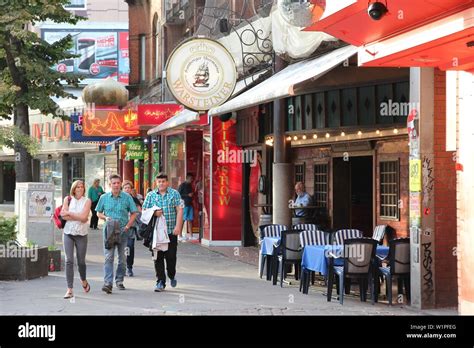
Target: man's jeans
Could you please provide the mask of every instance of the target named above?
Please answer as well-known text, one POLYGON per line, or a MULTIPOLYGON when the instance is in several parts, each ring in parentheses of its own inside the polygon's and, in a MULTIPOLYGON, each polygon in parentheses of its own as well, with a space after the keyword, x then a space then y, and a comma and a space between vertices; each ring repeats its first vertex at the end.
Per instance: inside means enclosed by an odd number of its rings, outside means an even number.
MULTIPOLYGON (((104 249, 105 262, 104 263, 104 283, 111 286, 113 284, 114 274, 114 269, 113 271, 114 263, 114 257, 115 251, 117 248, 118 263, 115 278, 115 283, 123 283, 126 269, 126 263, 125 248, 127 245, 128 237, 128 233, 121 232, 121 242, 109 249, 104 249)), ((105 237, 105 229, 104 231, 104 239, 105 237)))

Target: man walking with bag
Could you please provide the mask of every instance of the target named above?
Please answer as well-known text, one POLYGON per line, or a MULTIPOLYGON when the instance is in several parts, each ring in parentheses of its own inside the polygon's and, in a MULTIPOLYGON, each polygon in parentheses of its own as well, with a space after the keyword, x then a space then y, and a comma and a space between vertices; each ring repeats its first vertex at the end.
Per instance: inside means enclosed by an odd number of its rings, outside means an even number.
POLYGON ((144 210, 155 206, 162 209, 155 211, 154 215, 160 217, 163 215, 166 221, 166 229, 170 240, 167 251, 153 251, 157 253, 154 263, 157 281, 155 288, 155 292, 160 292, 164 290, 166 286, 166 279, 164 262, 166 258, 166 270, 172 287, 176 287, 177 283, 175 277, 176 273, 177 251, 177 239, 181 232, 183 224, 183 204, 180 194, 175 190, 169 187, 168 176, 161 172, 156 178, 156 189, 147 194, 146 198, 143 205, 144 210))
POLYGON ((132 197, 128 194, 121 191, 122 181, 120 176, 113 174, 109 179, 112 191, 101 196, 97 205, 96 209, 98 217, 106 221, 103 233, 104 237, 104 254, 105 258, 104 267, 104 285, 102 290, 108 294, 112 293, 114 257, 115 249, 117 249, 118 263, 115 278, 117 288, 121 290, 125 290, 123 283, 126 268, 125 251, 130 233, 130 229, 133 225, 138 211, 132 197))

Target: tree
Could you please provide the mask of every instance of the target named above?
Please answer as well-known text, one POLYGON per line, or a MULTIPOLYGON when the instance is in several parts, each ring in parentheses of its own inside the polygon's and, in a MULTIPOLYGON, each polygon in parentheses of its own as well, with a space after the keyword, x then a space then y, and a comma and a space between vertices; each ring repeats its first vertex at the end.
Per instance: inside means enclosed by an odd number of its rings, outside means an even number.
POLYGON ((59 23, 76 24, 81 18, 64 9, 64 5, 68 4, 70 0, 16 0, 12 1, 0 1, 0 117, 10 119, 13 114, 15 128, 20 130, 20 134, 14 133, 15 167, 17 182, 23 182, 32 181, 32 162, 31 149, 23 136, 29 137, 30 132, 29 119, 29 109, 39 109, 43 114, 63 118, 68 118, 51 97, 76 98, 64 90, 65 84, 74 87, 78 87, 79 77, 71 73, 61 73, 50 68, 59 61, 76 57, 69 50, 72 46, 72 39, 70 35, 54 43, 50 44, 43 40, 35 33, 28 29, 35 24, 48 21, 59 23))

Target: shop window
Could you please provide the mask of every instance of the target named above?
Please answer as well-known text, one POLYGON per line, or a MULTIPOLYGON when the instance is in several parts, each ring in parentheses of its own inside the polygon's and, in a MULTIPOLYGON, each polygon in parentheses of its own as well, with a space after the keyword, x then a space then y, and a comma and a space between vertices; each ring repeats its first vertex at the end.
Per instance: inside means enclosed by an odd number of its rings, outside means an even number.
POLYGON ((144 34, 140 34, 139 38, 140 42, 140 64, 139 68, 140 74, 140 81, 141 83, 145 82, 146 78, 146 37, 144 34))
POLYGON ((301 164, 295 164, 295 182, 300 182, 304 183, 305 181, 305 164, 303 163, 301 164))
POLYGON ((392 219, 399 219, 399 209, 398 205, 399 199, 399 160, 395 161, 388 161, 380 162, 380 214, 381 218, 392 219))
POLYGON ((328 164, 315 164, 314 167, 314 204, 319 208, 327 208, 328 188, 328 164))

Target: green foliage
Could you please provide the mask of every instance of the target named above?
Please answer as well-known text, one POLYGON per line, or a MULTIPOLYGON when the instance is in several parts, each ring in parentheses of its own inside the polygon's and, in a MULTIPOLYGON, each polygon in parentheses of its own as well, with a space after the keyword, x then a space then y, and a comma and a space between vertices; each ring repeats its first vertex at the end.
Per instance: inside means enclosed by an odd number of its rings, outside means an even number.
POLYGON ((0 126, 0 146, 4 146, 11 149, 14 149, 14 144, 17 143, 21 144, 32 156, 35 156, 38 152, 40 148, 40 144, 37 140, 26 135, 17 127, 13 126, 0 126))
POLYGON ((48 22, 76 24, 81 18, 64 9, 63 5, 68 4, 70 0, 20 0, 16 1, 0 1, 0 117, 9 118, 18 104, 26 105, 31 109, 38 109, 46 115, 50 114, 54 117, 67 118, 51 98, 56 97, 71 98, 76 99, 73 95, 65 91, 62 82, 66 82, 70 87, 78 87, 79 79, 77 75, 70 73, 61 73, 50 68, 55 64, 65 59, 73 58, 76 56, 68 52, 73 43, 69 35, 54 43, 50 44, 43 40, 34 32, 28 30, 33 25, 43 22, 48 22))
POLYGON ((17 220, 16 218, 12 218, 0 217, 0 245, 5 245, 9 242, 17 240, 16 239, 16 234, 17 236, 16 227, 17 220))
POLYGON ((37 243, 33 241, 28 240, 26 243, 26 247, 29 248, 37 248, 37 243))
POLYGON ((48 251, 55 251, 59 249, 55 246, 54 245, 50 245, 49 247, 48 245, 48 251))

